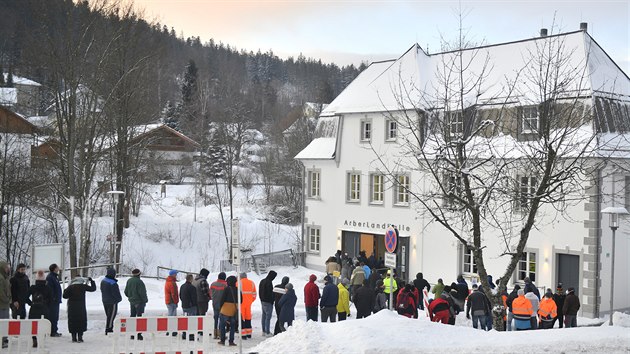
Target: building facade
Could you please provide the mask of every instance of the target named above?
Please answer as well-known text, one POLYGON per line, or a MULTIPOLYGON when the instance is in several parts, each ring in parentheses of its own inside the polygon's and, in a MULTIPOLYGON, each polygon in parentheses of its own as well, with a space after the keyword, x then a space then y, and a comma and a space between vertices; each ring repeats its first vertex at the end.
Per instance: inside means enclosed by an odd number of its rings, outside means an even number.
MULTIPOLYGON (((568 157, 592 167, 579 170, 580 185, 553 201, 542 206, 518 264, 508 283, 510 287, 529 277, 539 288, 554 288, 561 281, 565 289, 574 287, 582 302, 581 315, 591 317, 610 311, 611 234, 601 210, 608 206, 630 206, 630 171, 625 168, 627 159, 625 133, 629 130, 630 80, 584 29, 579 31, 445 53, 427 54, 416 44, 398 59, 371 64, 321 113, 313 141, 295 157, 304 164, 304 198, 303 242, 307 266, 324 270, 325 261, 339 249, 355 257, 361 250, 382 258, 385 251, 384 233, 391 226, 397 227, 400 236, 397 254, 397 268, 403 279, 412 280, 419 271, 433 284, 440 278, 450 284, 460 273, 470 280, 479 280, 473 251, 431 216, 427 206, 433 201, 448 213, 452 203, 455 216, 457 197, 446 185, 458 189, 459 177, 431 175, 430 161, 438 161, 436 141, 448 142, 445 136, 467 137, 470 130, 490 142, 492 160, 526 159, 525 147, 541 139, 537 133, 545 123, 544 106, 529 82, 519 75, 534 61, 522 59, 550 43, 561 55, 557 62, 580 72, 583 79, 565 84, 561 94, 555 93, 554 108, 568 113, 556 114, 564 125, 571 126, 575 142, 565 149, 568 157), (467 63, 463 81, 453 80, 445 70, 461 59, 467 63), (474 88, 463 94, 461 82, 469 80, 474 88), (445 99, 453 88, 457 100, 445 99), (576 155, 575 149, 588 150, 588 154, 576 155), (423 160, 417 156, 433 153, 433 157, 423 160)), ((512 242, 527 208, 527 195, 535 190, 538 181, 535 173, 524 169, 510 172, 517 186, 508 211, 500 212, 505 228, 483 230, 484 259, 487 272, 497 277, 505 272, 509 259, 505 254, 505 244, 512 242)), ((615 289, 615 310, 630 308, 630 264, 627 260, 630 250, 629 232, 618 231, 616 240, 615 289)), ((630 230, 630 223, 624 222, 620 228, 630 230)), ((460 234, 467 235, 469 230, 461 229, 460 234)))

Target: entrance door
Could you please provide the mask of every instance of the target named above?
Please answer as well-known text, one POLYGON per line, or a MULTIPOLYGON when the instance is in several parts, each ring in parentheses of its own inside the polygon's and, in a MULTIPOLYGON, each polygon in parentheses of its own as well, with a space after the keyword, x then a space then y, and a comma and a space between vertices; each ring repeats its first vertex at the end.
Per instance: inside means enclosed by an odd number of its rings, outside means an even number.
POLYGON ((366 257, 368 257, 374 252, 375 236, 371 234, 361 234, 361 238, 360 249, 361 251, 365 251, 366 257))
POLYGON ((361 241, 361 234, 356 232, 342 231, 342 251, 346 253, 351 257, 358 256, 358 252, 360 251, 361 241))
POLYGON ((557 274, 558 282, 563 284, 563 289, 565 290, 572 286, 575 290, 575 294, 579 296, 579 269, 579 256, 575 255, 565 254, 558 254, 557 257, 557 274))

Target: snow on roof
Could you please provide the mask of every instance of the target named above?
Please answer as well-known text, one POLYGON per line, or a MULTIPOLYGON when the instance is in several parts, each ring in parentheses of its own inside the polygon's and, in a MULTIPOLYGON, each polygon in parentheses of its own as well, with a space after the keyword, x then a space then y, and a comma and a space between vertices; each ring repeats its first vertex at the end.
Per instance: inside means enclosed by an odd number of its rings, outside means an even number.
POLYGON ((295 159, 332 159, 336 157, 336 148, 338 136, 339 124, 339 116, 334 116, 332 117, 322 117, 318 120, 314 135, 315 139, 308 144, 302 151, 295 156, 295 159))
POLYGON ((17 102, 17 90, 16 88, 12 88, 0 87, 0 105, 15 105, 17 102))
POLYGON ((595 92, 613 92, 630 101, 630 79, 584 30, 568 33, 506 43, 428 55, 416 44, 396 60, 373 63, 365 70, 322 112, 323 116, 347 113, 392 111, 421 108, 432 108, 457 105, 456 101, 444 102, 445 87, 457 92, 458 79, 444 71, 449 67, 457 67, 460 53, 465 67, 463 71, 465 82, 475 82, 479 76, 484 76, 481 85, 469 91, 465 99, 465 105, 503 100, 513 84, 512 98, 522 104, 538 103, 538 90, 531 87, 531 81, 526 76, 528 70, 536 71, 537 64, 535 58, 543 51, 546 44, 561 52, 562 67, 574 73, 583 73, 587 80, 576 79, 569 82, 564 90, 569 94, 579 93, 589 95, 595 92))
MULTIPOLYGON (((34 81, 23 77, 13 75, 13 83, 19 85, 37 86, 41 86, 42 85, 34 81)), ((8 73, 3 73, 5 82, 7 81, 8 77, 8 73)))

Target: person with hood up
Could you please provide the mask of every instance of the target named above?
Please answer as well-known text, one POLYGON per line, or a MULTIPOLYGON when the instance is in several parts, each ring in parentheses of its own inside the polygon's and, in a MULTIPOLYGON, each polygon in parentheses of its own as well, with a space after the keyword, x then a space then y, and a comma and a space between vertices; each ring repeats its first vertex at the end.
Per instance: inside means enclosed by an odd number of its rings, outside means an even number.
POLYGON ((576 317, 580 307, 580 303, 579 299, 575 294, 574 287, 569 287, 567 291, 567 295, 564 302, 563 307, 564 320, 564 324, 566 328, 577 327, 577 321, 576 317))
POLYGON ((288 283, 285 288, 286 292, 279 300, 280 312, 279 316, 280 328, 281 332, 286 331, 286 326, 292 326, 292 323, 295 318, 294 309, 297 301, 297 297, 291 283, 288 283))
POLYGON ((456 318, 457 314, 456 305, 454 300, 453 295, 457 293, 457 291, 449 286, 445 286, 444 290, 441 295, 441 299, 442 298, 447 301, 449 305, 450 315, 448 320, 448 324, 451 325, 455 325, 456 318))
MULTIPOLYGON (((220 301, 220 314, 219 318, 220 336, 220 340, 217 344, 225 345, 226 335, 226 326, 229 322, 230 331, 229 342, 229 346, 236 346, 234 339, 234 335, 237 324, 238 306, 238 290, 236 286, 237 280, 236 276, 229 276, 226 281, 227 285, 220 301)), ((241 303, 242 301, 242 295, 241 297, 241 303)))
POLYGON ((357 289, 353 295, 352 300, 357 310, 357 319, 368 317, 371 313, 374 306, 375 295, 374 291, 369 286, 369 281, 365 280, 362 286, 357 289))
POLYGON ((20 263, 17 267, 13 277, 10 279, 12 303, 11 305, 12 311, 12 319, 26 319, 26 304, 30 305, 30 301, 28 298, 28 293, 30 286, 30 282, 28 277, 26 274, 26 264, 20 263))
POLYGON ((442 278, 439 278, 437 284, 432 287, 434 288, 430 291, 434 294, 434 299, 436 299, 440 298, 442 293, 444 290, 444 284, 442 278))
MULTIPOLYGON (((46 285, 46 278, 43 270, 39 270, 37 273, 35 283, 29 287, 28 295, 30 298, 30 307, 28 315, 28 319, 39 319, 43 317, 48 319, 48 308, 52 295, 50 290, 46 285)), ((37 348, 38 345, 36 336, 33 336, 33 347, 37 348)))
POLYGON ((226 288, 227 288, 226 275, 224 272, 219 272, 217 280, 210 285, 210 293, 213 307, 214 325, 214 339, 220 339, 219 320, 220 317, 221 301, 226 288))
POLYGON ((106 276, 103 279, 100 284, 100 288, 102 297, 102 301, 106 316, 106 323, 105 334, 112 333, 114 321, 117 313, 118 303, 122 301, 122 299, 116 278, 116 272, 114 268, 108 268, 106 276))
POLYGON ((482 330, 490 330, 487 326, 487 322, 486 318, 490 315, 490 303, 487 297, 479 288, 477 284, 473 284, 473 292, 469 296, 467 302, 466 311, 466 315, 467 319, 471 319, 471 309, 472 311, 472 322, 473 328, 477 329, 480 324, 482 330))
POLYGON ((237 284, 243 295, 241 310, 241 334, 244 340, 245 339, 251 338, 253 332, 251 322, 252 318, 252 314, 251 307, 257 296, 256 288, 254 282, 247 278, 247 273, 243 272, 240 275, 240 284, 237 284))
POLYGON ((413 282, 413 284, 417 290, 418 292, 418 308, 422 310, 424 310, 424 294, 423 289, 427 289, 427 293, 431 290, 431 286, 427 280, 423 278, 423 273, 419 272, 421 273, 417 273, 416 278, 413 282))
POLYGON ((336 322, 337 305, 339 300, 339 291, 338 287, 333 284, 333 280, 331 276, 324 277, 325 285, 323 290, 322 297, 320 303, 321 316, 322 322, 327 322, 330 318, 330 322, 336 322))
MULTIPOLYGON (((270 322, 273 315, 273 305, 274 301, 273 286, 273 281, 277 275, 276 271, 270 270, 267 276, 260 281, 259 286, 260 298, 262 310, 262 317, 261 321, 263 336, 268 337, 273 335, 270 331, 270 322)), ((308 309, 307 312, 308 315, 308 309)))
POLYGON ((518 292, 521 288, 517 283, 514 287, 513 291, 509 294, 506 300, 506 304, 508 309, 506 327, 507 331, 511 331, 512 329, 512 324, 514 316, 513 311, 512 304, 514 300, 518 297, 518 292))
MULTIPOLYGON (((187 274, 185 278, 185 282, 181 285, 179 291, 179 295, 181 302, 183 313, 186 316, 197 316, 197 292, 195 286, 192 284, 194 280, 193 274, 187 274)), ((181 339, 186 340, 186 332, 183 330, 181 339)), ((194 334, 189 334, 189 340, 194 342, 194 334)))
MULTIPOLYGON (((10 276, 10 267, 8 262, 0 262, 0 319, 9 319, 10 317, 11 291, 10 276)), ((8 348, 8 338, 3 336, 2 341, 2 348, 8 348)))
POLYGON ((290 279, 288 276, 284 276, 281 281, 281 283, 276 285, 273 289, 274 297, 274 305, 277 319, 274 328, 274 335, 275 335, 281 332, 280 323, 279 319, 280 311, 279 301, 286 292, 286 285, 289 283, 290 279))
POLYGON ((536 297, 540 300, 541 297, 538 289, 535 285, 531 280, 530 277, 525 277, 524 280, 525 285, 524 288, 525 295, 526 294, 530 291, 534 293, 536 297))
POLYGON ((77 277, 71 281, 71 283, 63 292, 63 298, 68 299, 67 303, 68 321, 68 329, 72 336, 72 343, 83 343, 83 334, 87 329, 87 315, 85 297, 85 292, 95 292, 97 288, 96 284, 92 278, 87 278, 77 277))
POLYGON ((49 266, 49 273, 46 278, 46 283, 47 287, 51 290, 51 298, 50 305, 48 310, 49 320, 51 323, 51 337, 60 337, 61 335, 58 331, 58 327, 59 309, 62 299, 62 291, 61 286, 59 280, 59 275, 60 269, 57 264, 54 263, 49 266))
POLYGON ((307 321, 310 320, 317 322, 318 320, 318 306, 319 300, 321 296, 320 293, 319 288, 315 283, 317 277, 313 274, 311 274, 307 283, 304 288, 304 299, 307 321))
POLYGON ((386 295, 384 292, 384 284, 383 280, 378 280, 377 283, 375 290, 376 293, 374 302, 373 313, 376 313, 382 310, 387 308, 387 302, 388 300, 386 295))
POLYGON ((556 288, 556 292, 553 296, 553 299, 556 304, 557 308, 557 316, 554 320, 554 326, 556 321, 557 320, 558 320, 559 326, 559 328, 563 328, 564 322, 564 318, 563 307, 566 297, 565 291, 563 289, 563 284, 559 283, 556 288))
POLYGON ((206 268, 202 268, 200 271, 198 276, 193 280, 192 285, 195 287, 197 299, 197 315, 201 316, 205 316, 208 310, 209 306, 210 297, 209 286, 207 279, 209 272, 206 268))
POLYGON ((406 284, 405 286, 399 293, 396 300, 396 307, 398 314, 405 316, 409 318, 417 318, 418 316, 417 307, 415 297, 413 293, 414 288, 414 284, 406 284))
MULTIPOLYGON (((390 291, 395 294, 398 289, 398 284, 395 278, 393 279, 390 278, 391 274, 391 269, 388 269, 386 275, 386 276, 383 280, 383 291, 386 297, 387 297, 387 301, 389 302, 390 291), (391 285, 390 283, 391 280, 391 285)), ((394 296, 394 300, 395 302, 395 298, 394 296)))
POLYGON ((166 279, 164 290, 165 298, 165 303, 167 307, 168 312, 168 316, 177 316, 177 309, 179 301, 179 297, 177 283, 177 277, 178 271, 174 269, 170 270, 166 279))
POLYGON ((531 301, 530 302, 532 306, 532 310, 533 312, 530 319, 531 323, 531 329, 537 329, 537 325, 538 323, 537 319, 537 315, 539 307, 539 300, 538 298, 533 291, 531 287, 526 287, 525 294, 525 298, 526 298, 531 301))
POLYGON ((524 289, 519 289, 517 292, 517 298, 513 300, 512 304, 512 308, 515 325, 516 330, 527 330, 531 328, 531 317, 534 312, 532 306, 531 302, 525 296, 524 289))
POLYGON ((338 320, 341 321, 346 320, 347 317, 350 316, 349 295, 348 288, 349 283, 348 279, 344 279, 337 285, 339 294, 338 298, 337 307, 336 305, 338 320))
POLYGON ((493 282, 493 276, 491 275, 487 275, 487 281, 489 285, 490 289, 495 289, 496 287, 496 286, 493 282))
POLYGON ((551 289, 547 289, 545 295, 541 301, 539 306, 538 313, 540 321, 540 325, 539 328, 544 329, 548 329, 553 328, 553 324, 557 315, 557 306, 553 299, 552 300, 553 294, 551 289))

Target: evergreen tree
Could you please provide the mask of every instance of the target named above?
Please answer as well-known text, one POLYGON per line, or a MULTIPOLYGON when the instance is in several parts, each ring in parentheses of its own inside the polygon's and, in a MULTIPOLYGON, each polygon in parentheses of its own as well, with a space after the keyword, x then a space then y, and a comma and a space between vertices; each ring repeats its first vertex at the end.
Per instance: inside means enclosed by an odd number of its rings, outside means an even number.
POLYGON ((5 85, 7 87, 14 87, 13 74, 13 70, 10 66, 9 71, 7 77, 7 79, 5 85))
POLYGON ((182 95, 182 102, 187 106, 192 104, 195 98, 197 91, 197 80, 198 70, 194 60, 190 59, 185 71, 184 78, 181 91, 182 95))
POLYGON ((163 109, 161 113, 160 121, 164 124, 175 130, 180 131, 180 123, 176 113, 176 109, 169 100, 167 102, 163 109))

